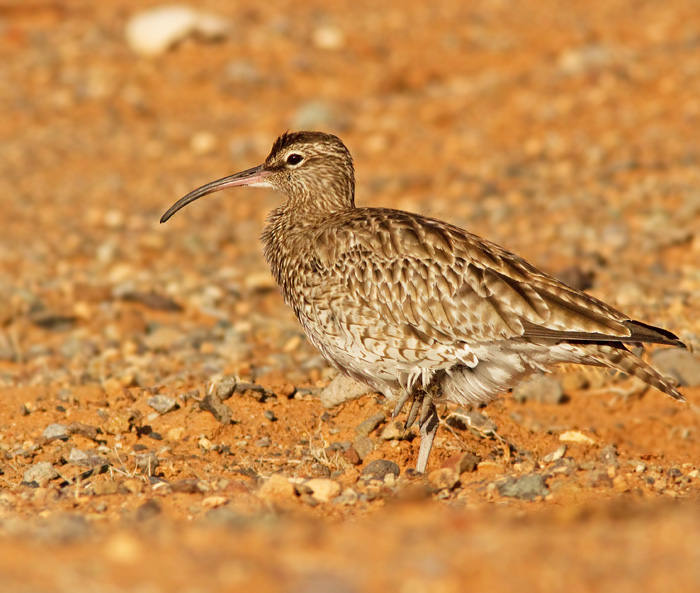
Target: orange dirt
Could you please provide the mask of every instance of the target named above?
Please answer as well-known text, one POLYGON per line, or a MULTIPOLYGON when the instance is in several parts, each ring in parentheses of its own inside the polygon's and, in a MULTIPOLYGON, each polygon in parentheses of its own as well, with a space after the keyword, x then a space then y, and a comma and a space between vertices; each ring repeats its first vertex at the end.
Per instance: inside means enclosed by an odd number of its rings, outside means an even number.
POLYGON ((566 368, 554 376, 567 394, 560 404, 505 398, 475 413, 495 424, 495 433, 448 425, 452 409, 445 409, 426 478, 412 473, 419 440, 382 422, 363 443, 373 448, 360 461, 356 427, 367 418, 391 410, 374 394, 325 411, 318 393, 335 375, 307 342, 266 271, 257 239, 266 213, 281 197, 264 190, 241 189, 202 200, 160 227, 158 217, 178 198, 198 185, 260 163, 279 132, 309 127, 341 134, 356 159, 358 204, 405 208, 448 220, 510 248, 545 270, 575 283, 591 273, 591 292, 639 319, 674 330, 689 346, 700 347, 700 134, 700 15, 694 2, 572 1, 480 2, 271 2, 246 5, 214 0, 196 5, 231 22, 230 34, 217 42, 191 36, 158 57, 138 56, 123 35, 127 21, 156 2, 8 2, 0 6, 0 51, 4 83, 0 88, 0 205, 3 223, 0 259, 0 585, 3 591, 403 591, 635 591, 699 589, 700 387, 682 387, 687 405, 600 370, 566 368), (252 383, 224 400, 232 420, 223 424, 201 405, 228 380, 252 383), (369 479, 363 470, 377 459, 396 462, 399 478, 369 479), (532 495, 508 496, 508 488, 531 475, 540 480, 532 495), (154 395, 171 397, 178 408, 160 414, 147 402, 154 395), (464 451, 478 455, 478 465, 460 474, 454 469, 464 451), (49 474, 26 482, 24 473, 42 462, 49 474), (565 444, 560 460, 546 457, 565 444))

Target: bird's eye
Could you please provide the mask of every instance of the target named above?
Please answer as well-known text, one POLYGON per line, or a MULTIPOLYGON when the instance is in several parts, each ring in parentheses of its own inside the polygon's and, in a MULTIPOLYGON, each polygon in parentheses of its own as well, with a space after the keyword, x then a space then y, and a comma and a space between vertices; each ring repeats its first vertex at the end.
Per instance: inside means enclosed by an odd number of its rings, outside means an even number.
POLYGON ((292 165, 296 165, 300 163, 303 159, 302 155, 296 153, 292 153, 287 157, 286 162, 287 164, 292 165))

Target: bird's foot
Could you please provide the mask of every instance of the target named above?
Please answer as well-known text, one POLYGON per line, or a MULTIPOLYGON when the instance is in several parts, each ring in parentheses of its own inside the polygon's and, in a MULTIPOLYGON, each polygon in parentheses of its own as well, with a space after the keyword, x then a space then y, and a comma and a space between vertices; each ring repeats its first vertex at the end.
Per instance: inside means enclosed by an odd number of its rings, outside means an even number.
MULTIPOLYGON (((404 428, 404 430, 408 430, 415 422, 419 417, 419 426, 425 422, 430 412, 430 409, 433 404, 433 400, 432 395, 424 391, 421 391, 410 396, 411 404, 407 416, 404 428)), ((407 395, 402 403, 402 408, 409 397, 407 395)))
POLYGON ((391 415, 392 419, 395 419, 402 411, 407 401, 411 397, 409 393, 404 391, 400 397, 391 415))

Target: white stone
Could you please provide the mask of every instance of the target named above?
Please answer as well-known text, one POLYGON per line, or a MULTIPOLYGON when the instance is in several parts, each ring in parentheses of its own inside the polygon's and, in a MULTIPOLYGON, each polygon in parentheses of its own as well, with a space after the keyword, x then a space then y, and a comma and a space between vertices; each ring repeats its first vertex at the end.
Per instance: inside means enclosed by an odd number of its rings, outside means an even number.
POLYGON ((216 15, 199 11, 187 5, 167 5, 148 10, 142 11, 129 20, 126 27, 126 39, 129 46, 133 51, 141 55, 152 56, 162 54, 177 43, 190 36, 196 34, 206 39, 214 39, 223 37, 230 31, 230 24, 224 19, 216 15))
POLYGON ((569 442, 583 444, 595 444, 595 442, 592 438, 585 434, 579 431, 572 431, 574 430, 562 432, 559 436, 559 440, 563 442, 569 442))

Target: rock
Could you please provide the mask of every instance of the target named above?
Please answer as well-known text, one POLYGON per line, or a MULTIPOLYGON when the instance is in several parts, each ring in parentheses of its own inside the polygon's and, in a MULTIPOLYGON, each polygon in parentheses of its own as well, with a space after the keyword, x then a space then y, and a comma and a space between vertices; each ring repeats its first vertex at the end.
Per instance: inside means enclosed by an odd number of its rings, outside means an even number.
POLYGON ((379 427, 380 424, 385 421, 385 417, 384 413, 378 413, 368 418, 361 423, 356 427, 356 433, 360 436, 367 436, 379 427))
POLYGON ((141 522, 145 521, 161 514, 162 512, 162 506, 158 501, 151 499, 145 502, 136 509, 135 516, 136 521, 141 522))
POLYGON ((193 153, 197 155, 205 155, 214 151, 217 147, 218 142, 215 134, 205 130, 202 130, 197 132, 190 137, 190 148, 193 153))
POLYGON ((30 483, 34 482, 42 488, 46 487, 49 481, 55 478, 59 475, 50 462, 38 462, 32 466, 23 473, 23 482, 30 483))
POLYGON ((188 479, 182 479, 171 483, 170 488, 172 492, 190 494, 198 494, 206 491, 206 489, 201 487, 204 484, 195 478, 190 478, 188 479))
POLYGON ((319 49, 336 51, 342 49, 345 45, 345 37, 343 31, 335 27, 325 25, 327 26, 321 26, 315 29, 312 34, 312 40, 314 45, 319 49))
POLYGON ((252 397, 258 402, 263 403, 269 399, 276 397, 275 393, 259 384, 246 382, 239 382, 235 388, 235 393, 246 395, 252 397))
POLYGON ((559 440, 563 442, 567 442, 592 445, 596 443, 593 439, 585 434, 579 431, 563 431, 559 436, 559 440))
POLYGON ((59 439, 63 440, 67 440, 69 437, 67 429, 65 425, 57 423, 52 423, 44 429, 43 435, 48 441, 59 439))
POLYGON ((126 433, 130 430, 134 416, 133 412, 129 410, 117 410, 110 415, 105 425, 104 429, 108 434, 112 434, 114 435, 126 433))
POLYGON ((546 463, 550 463, 556 461, 562 458, 565 454, 567 450, 567 446, 563 444, 556 449, 552 452, 546 455, 541 460, 546 463))
POLYGON ((144 489, 144 482, 142 479, 134 478, 126 478, 122 483, 123 487, 129 492, 133 494, 140 494, 144 489))
POLYGON ((588 480, 589 486, 594 487, 605 487, 609 488, 613 486, 613 481, 606 469, 593 469, 588 474, 588 480))
POLYGON ((359 497, 356 491, 351 488, 346 487, 339 496, 335 497, 333 501, 335 504, 339 504, 347 506, 355 505, 359 497))
POLYGON ((433 487, 437 490, 452 490, 459 482, 459 474, 454 467, 444 467, 433 471, 428 474, 428 480, 433 487))
POLYGON ((177 427, 169 429, 166 434, 166 439, 170 441, 178 441, 184 436, 185 432, 185 428, 180 426, 181 427, 177 427))
POLYGON ((362 471, 362 476, 368 479, 374 479, 383 480, 387 474, 393 474, 393 476, 398 477, 400 473, 400 469, 397 464, 388 460, 378 459, 370 462, 362 471))
POLYGON ((471 429, 483 435, 487 436, 496 432, 497 426, 492 420, 485 415, 473 410, 468 410, 459 407, 446 418, 446 422, 452 427, 461 430, 471 429))
POLYGON ((85 465, 89 458, 88 454, 81 450, 76 448, 72 448, 68 457, 67 462, 76 465, 85 465))
POLYGON ((89 425, 79 422, 71 422, 67 427, 68 434, 73 435, 78 435, 87 438, 91 440, 97 440, 97 437, 100 431, 97 427, 89 425))
POLYGON ((148 350, 159 352, 167 352, 175 345, 182 341, 186 337, 181 331, 173 327, 167 326, 159 326, 143 338, 143 342, 148 350))
POLYGON ((323 406, 328 409, 343 403, 357 399, 373 391, 368 386, 349 378, 342 374, 338 374, 320 393, 320 399, 323 406))
POLYGON ((668 348, 655 350, 651 356, 652 365, 664 374, 669 375, 677 381, 680 386, 695 387, 700 386, 700 360, 693 354, 687 350, 679 348, 668 348))
POLYGON ((310 493, 313 498, 320 502, 328 502, 340 494, 341 490, 341 485, 331 479, 315 478, 304 482, 305 486, 310 489, 310 493))
POLYGON ((386 440, 399 440, 405 437, 406 432, 404 429, 404 423, 400 421, 396 420, 388 423, 384 428, 381 433, 381 439, 386 440))
POLYGON ((534 376, 516 386, 513 391, 513 396, 520 404, 528 401, 547 404, 561 404, 566 400, 562 386, 559 381, 553 377, 542 375, 534 375, 534 376))
POLYGON ((255 441, 255 446, 262 448, 270 447, 271 445, 271 441, 270 437, 266 436, 264 436, 259 439, 255 441))
POLYGON ((228 502, 228 498, 224 496, 217 495, 205 497, 202 501, 202 509, 210 509, 220 507, 226 505, 228 502))
POLYGON ((236 379, 233 377, 226 377, 219 382, 216 386, 216 394, 220 400, 224 401, 230 398, 234 393, 236 391, 237 383, 236 379))
POLYGON ((205 516, 208 522, 213 525, 236 528, 240 529, 248 523, 249 519, 244 515, 227 506, 217 506, 208 511, 205 516))
POLYGON ((230 25, 226 20, 218 16, 200 11, 185 5, 167 5, 143 11, 134 16, 126 24, 126 40, 130 48, 136 53, 146 56, 153 56, 162 54, 177 43, 190 36, 195 35, 208 40, 223 38, 229 33, 230 25))
POLYGON ((374 441, 367 436, 359 435, 354 439, 352 447, 358 454, 360 459, 362 460, 374 450, 374 441))
POLYGON ((475 472, 481 459, 480 457, 470 452, 464 452, 453 455, 444 462, 442 466, 444 468, 453 468, 457 473, 459 475, 466 472, 475 472))
POLYGON ((604 465, 611 467, 618 468, 620 465, 616 446, 611 444, 607 446, 601 451, 600 455, 600 459, 604 465))
POLYGON ((354 447, 350 447, 348 450, 343 452, 343 456, 346 461, 352 465, 361 465, 362 460, 358 452, 354 447))
POLYGON ((269 501, 278 501, 291 500, 296 496, 294 486, 287 478, 280 474, 273 474, 266 480, 258 491, 258 495, 261 499, 269 501))
POLYGON ((147 475, 153 475, 159 464, 159 460, 156 454, 149 450, 148 452, 136 454, 134 458, 135 460, 136 468, 147 475))
POLYGON ((160 414, 165 414, 178 408, 179 406, 176 400, 171 397, 163 395, 155 395, 147 399, 146 403, 160 414))
POLYGON ((594 71, 598 71, 608 66, 613 60, 614 55, 610 48, 604 45, 592 43, 578 47, 565 50, 559 57, 558 61, 558 65, 561 71, 565 74, 571 76, 579 75, 594 71))
POLYGON ((545 497, 549 494, 544 477, 538 474, 529 474, 518 477, 509 477, 497 486, 498 491, 501 496, 517 498, 527 500, 533 500, 539 496, 545 497))
POLYGON ((274 411, 270 410, 266 410, 264 413, 264 417, 271 422, 276 422, 278 419, 275 414, 274 411))
POLYGON ((138 303, 154 310, 173 312, 180 312, 183 310, 181 306, 170 298, 164 295, 152 292, 126 291, 121 294, 121 299, 130 302, 138 303))
POLYGON ((230 408, 222 402, 218 395, 210 393, 203 398, 199 405, 201 410, 211 413, 221 424, 226 425, 231 424, 232 412, 230 408))
POLYGON ((97 481, 93 482, 92 487, 93 495, 98 496, 113 495, 119 493, 119 483, 111 480, 105 480, 101 481, 97 481))

